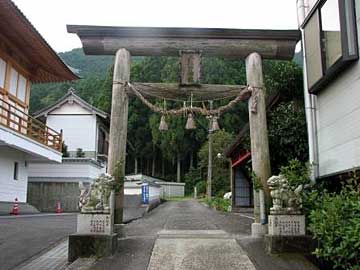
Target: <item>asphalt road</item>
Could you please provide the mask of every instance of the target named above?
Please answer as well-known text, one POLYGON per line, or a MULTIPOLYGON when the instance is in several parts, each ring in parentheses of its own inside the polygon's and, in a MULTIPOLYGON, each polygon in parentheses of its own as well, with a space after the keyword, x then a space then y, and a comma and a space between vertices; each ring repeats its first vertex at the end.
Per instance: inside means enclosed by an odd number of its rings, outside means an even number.
POLYGON ((0 270, 7 270, 12 269, 23 262, 45 251, 58 243, 76 230, 76 214, 61 214, 59 215, 39 215, 27 216, 5 217, 0 217, 0 270))

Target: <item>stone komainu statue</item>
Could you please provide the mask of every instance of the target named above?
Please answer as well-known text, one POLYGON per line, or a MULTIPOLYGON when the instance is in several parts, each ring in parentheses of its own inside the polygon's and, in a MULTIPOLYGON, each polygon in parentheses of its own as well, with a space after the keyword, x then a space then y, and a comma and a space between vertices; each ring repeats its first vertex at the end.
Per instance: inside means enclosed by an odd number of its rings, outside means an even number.
POLYGON ((89 213, 93 212, 100 213, 110 213, 110 194, 114 187, 115 182, 114 178, 110 175, 106 174, 102 174, 97 178, 93 182, 88 189, 82 189, 80 194, 79 201, 79 207, 82 213, 89 213))
POLYGON ((300 185, 295 189, 291 189, 287 179, 282 174, 277 176, 273 176, 269 178, 267 182, 269 187, 271 191, 270 194, 272 198, 273 202, 273 207, 269 209, 271 214, 301 214, 302 205, 301 192, 304 186, 300 185))

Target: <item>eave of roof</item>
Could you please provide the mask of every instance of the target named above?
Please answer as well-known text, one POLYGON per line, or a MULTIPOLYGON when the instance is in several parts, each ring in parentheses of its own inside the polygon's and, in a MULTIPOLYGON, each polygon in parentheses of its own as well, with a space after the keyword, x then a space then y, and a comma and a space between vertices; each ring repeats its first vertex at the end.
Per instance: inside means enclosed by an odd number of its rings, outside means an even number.
POLYGON ((30 80, 34 83, 59 82, 75 80, 78 78, 70 69, 59 57, 25 16, 11 0, 0 0, 0 34, 7 39, 11 44, 6 46, 6 53, 12 56, 20 57, 26 65, 24 68, 30 73, 30 80))
POLYGON ((38 118, 44 116, 45 116, 49 113, 62 105, 68 101, 71 96, 74 100, 76 102, 81 106, 104 119, 109 119, 109 115, 105 112, 101 110, 100 110, 88 103, 84 100, 74 93, 74 89, 70 87, 67 94, 62 97, 54 103, 34 113, 33 117, 38 118))

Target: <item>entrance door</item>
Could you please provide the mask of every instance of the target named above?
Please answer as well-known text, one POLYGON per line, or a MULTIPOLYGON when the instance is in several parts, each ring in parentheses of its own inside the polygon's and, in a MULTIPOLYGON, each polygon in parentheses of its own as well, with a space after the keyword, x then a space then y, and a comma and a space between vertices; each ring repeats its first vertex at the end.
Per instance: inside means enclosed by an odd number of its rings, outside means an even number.
POLYGON ((241 168, 242 167, 239 167, 235 169, 234 190, 235 206, 238 207, 249 207, 253 206, 252 197, 252 186, 249 180, 243 172, 241 168))

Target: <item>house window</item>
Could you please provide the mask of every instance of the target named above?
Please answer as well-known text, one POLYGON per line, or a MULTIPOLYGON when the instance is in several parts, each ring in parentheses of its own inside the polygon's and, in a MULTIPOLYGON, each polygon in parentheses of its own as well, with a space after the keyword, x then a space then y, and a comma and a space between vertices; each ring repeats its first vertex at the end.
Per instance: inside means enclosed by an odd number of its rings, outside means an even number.
POLYGON ((18 180, 19 173, 19 169, 18 162, 14 162, 14 166, 13 177, 14 180, 18 180))
POLYGON ((307 71, 308 75, 307 79, 310 93, 315 93, 322 89, 328 83, 333 79, 335 75, 346 68, 350 62, 358 59, 358 51, 356 21, 354 0, 320 0, 315 5, 313 9, 303 24, 305 51, 307 63, 307 71))
POLYGON ((20 101, 25 102, 26 98, 26 86, 27 82, 26 78, 22 75, 18 73, 18 71, 13 68, 11 68, 10 71, 10 78, 9 93, 14 96, 18 98, 20 101))
POLYGON ((324 58, 325 64, 325 68, 328 69, 334 64, 335 64, 337 60, 341 58, 342 54, 341 35, 340 21, 338 0, 327 0, 321 8, 321 15, 322 37, 323 48, 325 56, 324 58))
POLYGON ((6 70, 6 66, 7 66, 5 61, 1 58, 0 59, 0 88, 5 88, 5 84, 6 70))

